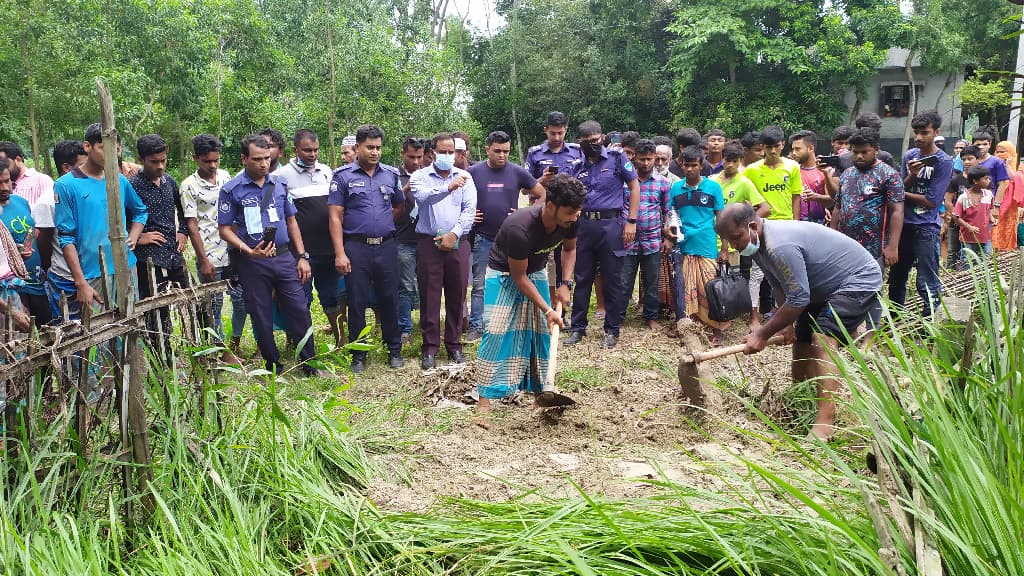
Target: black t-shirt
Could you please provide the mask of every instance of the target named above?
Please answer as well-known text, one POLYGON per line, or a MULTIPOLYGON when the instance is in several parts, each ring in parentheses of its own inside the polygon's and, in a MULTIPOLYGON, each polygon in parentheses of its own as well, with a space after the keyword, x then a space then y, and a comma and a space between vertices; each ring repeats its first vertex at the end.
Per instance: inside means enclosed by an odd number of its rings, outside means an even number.
POLYGON ((527 273, 537 272, 545 267, 549 254, 566 239, 576 238, 577 224, 573 224, 568 228, 557 227, 553 232, 549 233, 545 230, 541 215, 544 206, 536 205, 531 207, 520 209, 507 217, 499 230, 489 256, 488 267, 501 272, 509 272, 508 259, 528 260, 527 273))
MULTIPOLYGON (((901 167, 890 153, 879 148, 876 155, 877 160, 887 164, 898 172, 900 171, 901 167)), ((837 171, 836 177, 848 168, 853 167, 853 153, 849 149, 839 155, 841 170, 837 171)))
MULTIPOLYGON (((410 216, 415 206, 415 202, 410 192, 406 197, 405 207, 399 219, 395 222, 396 230, 396 237, 399 243, 406 244, 416 244, 419 236, 415 231, 416 219, 410 216)), ((411 176, 404 168, 404 166, 399 166, 399 178, 403 191, 411 176)))
POLYGON ((480 162, 469 169, 477 194, 477 209, 483 213, 483 221, 473 227, 473 232, 489 239, 493 239, 511 210, 517 208, 521 189, 531 189, 536 185, 536 181, 530 173, 520 166, 508 162, 500 169, 491 168, 486 162, 480 162))

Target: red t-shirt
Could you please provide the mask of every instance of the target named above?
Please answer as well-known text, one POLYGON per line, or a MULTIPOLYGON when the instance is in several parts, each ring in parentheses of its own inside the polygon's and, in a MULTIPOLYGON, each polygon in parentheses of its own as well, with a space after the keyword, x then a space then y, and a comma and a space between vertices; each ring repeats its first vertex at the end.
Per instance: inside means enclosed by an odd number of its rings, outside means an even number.
POLYGON ((964 192, 958 197, 952 213, 959 217, 961 221, 979 229, 977 234, 968 231, 964 226, 960 226, 960 237, 962 242, 969 243, 983 244, 991 241, 991 220, 990 216, 993 200, 993 196, 990 190, 983 190, 981 196, 980 203, 970 198, 970 192, 964 192))

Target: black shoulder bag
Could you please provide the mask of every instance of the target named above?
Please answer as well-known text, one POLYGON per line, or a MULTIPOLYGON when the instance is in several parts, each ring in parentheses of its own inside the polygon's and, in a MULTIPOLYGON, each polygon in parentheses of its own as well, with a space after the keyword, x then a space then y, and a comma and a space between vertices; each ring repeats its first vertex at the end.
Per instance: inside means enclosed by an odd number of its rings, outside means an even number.
POLYGON ((720 264, 718 276, 706 284, 706 296, 709 308, 708 315, 710 319, 719 322, 726 322, 734 319, 742 314, 750 312, 751 308, 751 301, 748 286, 748 281, 743 275, 739 267, 732 268, 725 264, 720 264))

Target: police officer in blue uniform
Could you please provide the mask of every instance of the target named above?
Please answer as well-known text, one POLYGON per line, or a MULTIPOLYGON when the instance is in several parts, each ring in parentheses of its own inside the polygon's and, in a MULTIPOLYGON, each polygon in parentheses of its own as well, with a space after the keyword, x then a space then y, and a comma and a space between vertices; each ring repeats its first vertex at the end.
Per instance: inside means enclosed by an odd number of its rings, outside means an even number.
MULTIPOLYGON (((398 323, 398 295, 399 275, 398 248, 395 236, 395 221, 407 207, 397 168, 379 162, 382 150, 383 131, 376 125, 362 125, 357 129, 355 139, 356 161, 335 170, 329 190, 328 203, 331 236, 335 251, 335 266, 339 273, 345 275, 348 294, 348 332, 350 341, 355 342, 365 327, 365 314, 372 293, 376 295, 376 308, 384 342, 389 350, 389 364, 392 369, 405 365, 401 356, 401 335, 398 323)), ((354 350, 350 367, 353 373, 363 373, 366 368, 366 351, 354 350)))
POLYGON ((578 144, 565 142, 568 120, 565 114, 556 111, 548 113, 544 130, 547 138, 545 142, 529 148, 525 161, 524 167, 536 179, 540 179, 544 174, 561 172, 570 173, 572 167, 582 159, 583 155, 578 144))
POLYGON ((576 263, 574 272, 576 284, 571 321, 571 333, 565 345, 574 345, 582 339, 587 327, 591 290, 598 268, 603 279, 607 310, 604 325, 603 347, 612 348, 616 346, 627 306, 626 291, 622 285, 622 270, 626 252, 624 246, 629 245, 635 237, 640 195, 638 177, 634 167, 622 151, 603 147, 602 127, 595 121, 585 121, 579 126, 577 138, 584 158, 573 167, 573 173, 587 188, 587 197, 579 221, 576 263), (628 188, 629 207, 627 220, 621 218, 624 201, 623 188, 628 188))
POLYGON ((237 257, 237 273, 243 288, 243 299, 250 316, 259 349, 269 371, 281 372, 280 355, 273 336, 272 302, 274 296, 288 321, 290 338, 297 343, 310 334, 299 354, 303 361, 302 370, 307 375, 315 375, 319 372, 306 362, 314 356, 314 341, 311 331, 311 319, 303 286, 310 276, 309 255, 305 249, 295 216, 296 210, 288 196, 286 185, 277 177, 269 174, 272 157, 271 144, 263 135, 251 135, 241 142, 243 170, 220 190, 218 224, 220 237, 240 253, 237 257))

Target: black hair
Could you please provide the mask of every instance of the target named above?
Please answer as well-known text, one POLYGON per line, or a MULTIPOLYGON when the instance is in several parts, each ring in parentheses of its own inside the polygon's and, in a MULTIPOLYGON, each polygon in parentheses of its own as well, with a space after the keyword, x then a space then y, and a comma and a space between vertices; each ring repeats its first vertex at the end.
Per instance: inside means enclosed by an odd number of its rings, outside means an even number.
POLYGON ((880 132, 882 127, 882 119, 877 113, 871 112, 867 112, 859 115, 855 121, 855 126, 858 128, 871 128, 880 132))
POLYGON ((813 131, 807 130, 803 130, 792 134, 789 138, 789 143, 791 144, 798 140, 802 140, 808 145, 812 147, 816 147, 817 141, 817 136, 813 131))
POLYGON ((716 128, 711 128, 704 136, 705 140, 713 136, 717 136, 727 138, 727 134, 723 130, 716 128))
POLYGON ((296 131, 293 137, 293 146, 297 147, 302 141, 307 140, 314 142, 319 142, 319 137, 313 130, 304 128, 296 131))
POLYGON ((660 146, 664 145, 673 148, 674 146, 674 141, 669 137, 660 135, 654 137, 653 140, 656 146, 660 146))
POLYGON ((738 140, 727 141, 723 148, 722 155, 724 160, 728 160, 730 161, 743 159, 744 153, 743 147, 738 140))
POLYGON ((577 130, 577 137, 583 138, 597 135, 602 133, 602 127, 597 121, 591 120, 587 120, 580 124, 577 130))
POLYGON ((761 130, 759 139, 760 143, 770 147, 786 141, 784 132, 780 127, 773 125, 769 125, 761 130))
POLYGON ((471 140, 469 134, 463 131, 452 131, 452 137, 464 140, 466 144, 467 148, 467 153, 471 140))
POLYGON ((252 146, 263 149, 269 149, 273 147, 273 144, 269 141, 267 137, 262 134, 257 134, 253 135, 249 135, 243 139, 240 145, 242 155, 248 157, 252 146))
POLYGON ((852 135, 855 130, 851 127, 846 125, 842 125, 835 128, 832 134, 831 139, 832 142, 839 141, 848 141, 852 135))
POLYGON ((656 154, 657 146, 653 140, 649 139, 639 139, 633 147, 634 153, 638 156, 642 154, 656 154))
POLYGON ((455 136, 451 133, 445 132, 441 132, 436 134, 435 134, 431 140, 431 150, 435 150, 439 142, 446 140, 454 140, 455 136))
POLYGON ((285 148, 285 141, 282 133, 275 129, 271 128, 267 128, 261 131, 257 134, 263 136, 268 140, 268 147, 278 147, 282 152, 285 148))
POLYGON ((6 158, 0 158, 0 173, 5 172, 3 171, 9 170, 11 164, 13 160, 9 159, 5 157, 6 158))
POLYGON ((356 142, 361 144, 362 143, 369 139, 379 139, 383 140, 384 136, 384 132, 379 126, 370 124, 364 124, 357 127, 355 135, 356 142))
POLYGON ((510 136, 506 132, 498 130, 500 131, 493 131, 489 133, 485 140, 485 145, 489 146, 496 143, 499 144, 509 143, 511 140, 510 136))
POLYGON ((12 161, 18 157, 25 158, 23 151, 16 143, 9 141, 0 142, 0 150, 8 159, 12 161))
POLYGON ((698 131, 693 128, 683 128, 676 134, 676 143, 681 153, 683 149, 692 146, 700 146, 702 138, 698 131))
POLYGON ((81 141, 71 140, 63 140, 54 145, 52 156, 58 170, 64 164, 68 164, 72 166, 76 166, 78 161, 78 157, 86 154, 81 141))
POLYGON ((760 144, 760 132, 756 131, 747 132, 740 137, 739 142, 743 148, 747 149, 751 148, 760 144))
POLYGON ((208 134, 200 134, 192 138, 193 152, 195 156, 203 156, 212 152, 220 152, 223 148, 222 142, 215 136, 208 134))
POLYGON ((639 133, 632 131, 626 131, 621 134, 620 139, 620 145, 623 147, 628 147, 634 150, 641 139, 639 133))
POLYGON ((83 140, 93 145, 102 141, 102 128, 100 123, 94 123, 87 127, 83 140))
POLYGON ((715 231, 721 233, 727 223, 738 228, 744 228, 757 217, 753 206, 745 202, 737 202, 726 207, 718 216, 715 225, 715 231))
POLYGON ((980 140, 986 140, 993 144, 996 140, 994 135, 986 130, 977 130, 973 135, 972 139, 972 143, 976 142, 980 140))
POLYGON ((547 114, 545 127, 565 127, 568 123, 568 118, 564 113, 557 111, 552 111, 547 114))
POLYGON ((545 185, 546 191, 546 202, 551 202, 557 207, 569 207, 577 209, 581 208, 586 198, 587 194, 586 186, 582 182, 566 173, 559 173, 548 179, 545 185))
POLYGON ((979 147, 972 144, 964 147, 960 154, 961 158, 965 156, 973 156, 976 158, 981 158, 981 151, 979 147))
POLYGON ((418 137, 412 136, 408 136, 403 140, 402 145, 402 151, 405 152, 409 150, 410 148, 415 150, 424 148, 425 143, 424 139, 418 137))
POLYGON ((693 161, 700 162, 703 160, 704 155, 698 146, 686 146, 680 153, 680 158, 684 163, 693 161))
POLYGON ((930 109, 919 113, 914 116, 911 121, 911 127, 914 129, 924 129, 930 127, 933 129, 939 129, 942 123, 942 118, 936 109, 930 109))
POLYGON ((966 175, 969 183, 973 186, 978 181, 986 176, 990 176, 990 172, 987 167, 980 165, 975 165, 967 170, 966 175))
POLYGON ((140 159, 143 160, 152 155, 167 151, 167 143, 159 134, 147 134, 139 138, 136 143, 136 150, 140 159))
POLYGON ((860 128, 853 131, 848 140, 850 147, 866 145, 876 149, 879 149, 879 137, 878 132, 871 128, 860 128))

